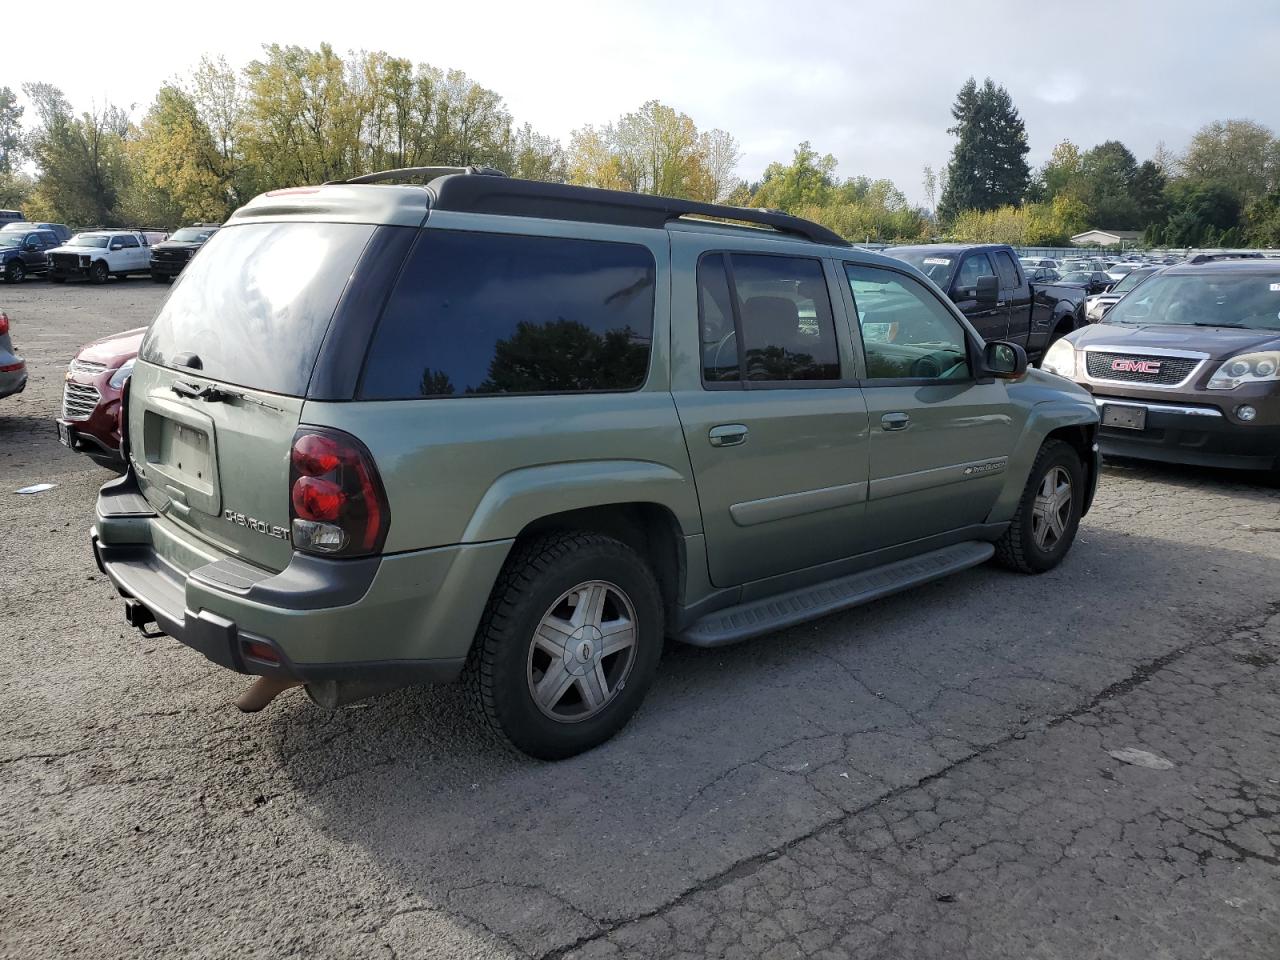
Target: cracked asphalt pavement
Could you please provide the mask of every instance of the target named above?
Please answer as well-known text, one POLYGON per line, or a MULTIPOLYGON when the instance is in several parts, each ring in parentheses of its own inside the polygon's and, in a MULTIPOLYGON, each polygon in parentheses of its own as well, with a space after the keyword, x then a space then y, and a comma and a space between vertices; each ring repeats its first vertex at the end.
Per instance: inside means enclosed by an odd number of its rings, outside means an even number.
POLYGON ((258 716, 241 716, 230 704, 246 683, 166 638, 144 639, 124 626, 118 600, 94 568, 87 541, 96 489, 111 474, 57 445, 52 426, 66 362, 82 342, 147 321, 166 290, 136 279, 98 288, 30 283, 0 291, 33 377, 26 393, 0 402, 0 638, 0 957, 677 958, 794 957, 1267 958, 1280 954, 1280 487, 1270 478, 1128 463, 1110 464, 1072 554, 1057 571, 1032 579, 985 566, 925 588, 728 649, 668 648, 649 700, 623 734, 595 752, 555 765, 514 757, 471 726, 456 688, 405 690, 354 709, 327 714, 293 691, 258 716), (59 486, 27 498, 12 491, 43 480, 59 486))

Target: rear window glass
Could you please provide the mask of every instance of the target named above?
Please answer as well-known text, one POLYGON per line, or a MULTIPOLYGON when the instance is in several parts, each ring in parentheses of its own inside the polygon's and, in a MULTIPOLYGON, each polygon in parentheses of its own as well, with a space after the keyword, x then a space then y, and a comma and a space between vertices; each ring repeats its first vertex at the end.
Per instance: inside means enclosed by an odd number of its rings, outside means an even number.
POLYGON ((291 396, 304 396, 317 353, 345 285, 375 227, 367 224, 309 223, 255 223, 218 230, 187 267, 153 323, 141 349, 142 360, 171 367, 175 357, 190 353, 199 357, 202 375, 219 381, 291 396))
POLYGON ((637 245, 574 239, 428 230, 417 241, 376 331, 359 393, 370 400, 474 395, 632 390, 642 386, 648 369, 654 310, 655 262, 648 249, 637 245))

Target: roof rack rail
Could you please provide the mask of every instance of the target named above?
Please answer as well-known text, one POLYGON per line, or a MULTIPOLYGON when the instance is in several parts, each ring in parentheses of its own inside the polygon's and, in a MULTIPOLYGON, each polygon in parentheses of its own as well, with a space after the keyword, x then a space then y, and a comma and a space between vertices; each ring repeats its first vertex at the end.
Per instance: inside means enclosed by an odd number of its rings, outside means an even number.
POLYGON ((705 217, 767 227, 781 233, 823 244, 849 246, 849 242, 831 230, 817 223, 774 210, 746 208, 645 194, 503 177, 481 176, 454 176, 452 170, 427 184, 432 196, 432 209, 656 228, 686 217, 705 217))
POLYGON ((1188 265, 1203 264, 1222 260, 1241 259, 1265 259, 1264 253, 1245 251, 1240 252, 1206 253, 1198 254, 1185 261, 1188 265))
POLYGON ((494 168, 479 166, 422 166, 400 168, 378 171, 354 177, 344 180, 330 181, 325 185, 346 184, 368 184, 390 182, 418 177, 428 181, 442 176, 459 174, 468 175, 477 175, 506 178, 506 174, 494 168))

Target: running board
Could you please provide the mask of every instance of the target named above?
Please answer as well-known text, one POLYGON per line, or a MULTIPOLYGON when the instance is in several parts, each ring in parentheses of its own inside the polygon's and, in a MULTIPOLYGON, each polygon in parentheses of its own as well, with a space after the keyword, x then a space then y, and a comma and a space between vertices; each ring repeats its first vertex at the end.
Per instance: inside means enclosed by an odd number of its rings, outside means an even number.
POLYGON ((679 635, 680 640, 695 646, 712 647, 733 643, 866 603, 944 577, 987 561, 994 553, 994 546, 989 542, 969 541, 814 585, 716 611, 697 620, 679 635))

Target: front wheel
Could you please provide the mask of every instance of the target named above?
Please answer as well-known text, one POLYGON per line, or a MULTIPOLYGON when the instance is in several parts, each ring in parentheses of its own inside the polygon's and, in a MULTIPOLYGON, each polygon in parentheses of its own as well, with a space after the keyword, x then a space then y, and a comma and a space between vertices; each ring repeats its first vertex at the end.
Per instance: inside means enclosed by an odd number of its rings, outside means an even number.
POLYGON ((96 284, 102 284, 106 282, 109 276, 109 271, 106 263, 99 261, 93 264, 89 271, 89 277, 90 281, 96 284))
POLYGON ((1065 442, 1051 439, 1045 442, 1037 456, 1010 527, 996 544, 995 559, 1004 566, 1022 573, 1035 574, 1046 572, 1059 564, 1073 543, 1082 512, 1084 497, 1084 467, 1076 450, 1065 442))
POLYGON ((8 281, 15 284, 20 283, 25 279, 25 269, 20 260, 9 264, 7 275, 8 281))
POLYGON ((663 643, 663 607, 657 582, 645 561, 632 548, 610 537, 586 532, 565 532, 532 540, 516 547, 500 575, 479 628, 465 674, 472 703, 499 735, 517 749, 542 760, 557 760, 578 754, 608 740, 626 724, 641 702, 655 674, 663 643))

